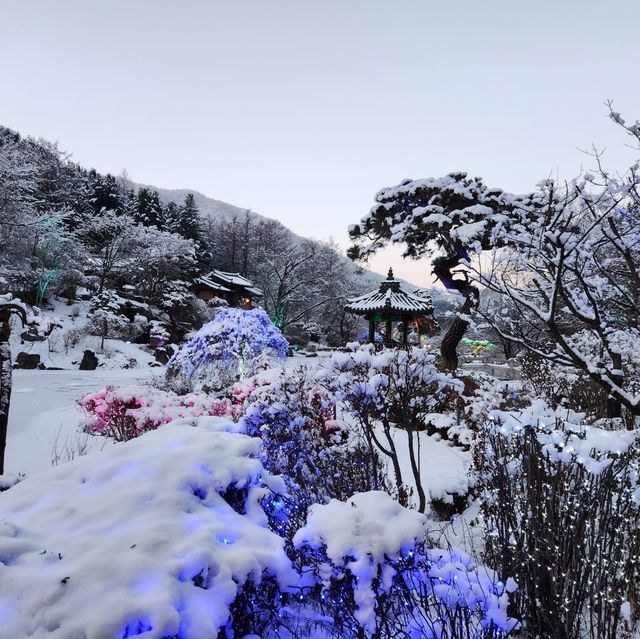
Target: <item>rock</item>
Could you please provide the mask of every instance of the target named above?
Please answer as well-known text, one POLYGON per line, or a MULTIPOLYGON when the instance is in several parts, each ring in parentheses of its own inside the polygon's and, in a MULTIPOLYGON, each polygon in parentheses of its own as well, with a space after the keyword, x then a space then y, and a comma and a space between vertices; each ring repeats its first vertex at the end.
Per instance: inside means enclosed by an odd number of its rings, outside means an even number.
POLYGON ((38 368, 40 364, 40 355, 36 354, 32 354, 24 352, 19 352, 16 358, 15 368, 20 369, 34 370, 38 368))
POLYGON ((90 350, 85 350, 83 356, 82 360, 79 366, 79 370, 95 370, 98 365, 98 360, 94 352, 90 350))
POLYGON ((163 365, 168 363, 170 356, 166 349, 163 347, 159 347, 154 352, 154 357, 156 361, 163 365))
POLYGON ((41 342, 45 340, 46 336, 38 332, 37 329, 31 327, 27 330, 20 334, 21 339, 25 341, 34 342, 41 342))

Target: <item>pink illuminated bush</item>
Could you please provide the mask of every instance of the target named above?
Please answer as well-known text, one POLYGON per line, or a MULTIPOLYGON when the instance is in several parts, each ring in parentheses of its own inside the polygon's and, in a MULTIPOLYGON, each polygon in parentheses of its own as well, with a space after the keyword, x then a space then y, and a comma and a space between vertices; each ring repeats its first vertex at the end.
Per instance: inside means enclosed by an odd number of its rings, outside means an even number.
POLYGON ((112 438, 117 441, 124 441, 132 439, 149 430, 154 430, 162 425, 181 418, 194 418, 202 416, 232 416, 232 405, 228 399, 213 398, 193 393, 181 396, 169 391, 161 391, 150 387, 140 386, 117 387, 110 385, 98 392, 86 395, 79 403, 86 415, 81 424, 86 432, 112 438))

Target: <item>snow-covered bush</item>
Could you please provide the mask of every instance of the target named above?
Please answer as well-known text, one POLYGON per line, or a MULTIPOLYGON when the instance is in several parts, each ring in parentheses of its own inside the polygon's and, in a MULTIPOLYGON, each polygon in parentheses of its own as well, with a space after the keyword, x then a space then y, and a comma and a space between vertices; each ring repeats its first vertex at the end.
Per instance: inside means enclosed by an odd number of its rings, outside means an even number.
POLYGON ((105 290, 92 299, 88 315, 89 322, 88 324, 89 332, 102 338, 101 348, 104 348, 104 341, 107 337, 114 338, 129 339, 131 331, 131 324, 128 318, 124 315, 123 310, 125 300, 114 292, 109 290, 105 290))
MULTIPOLYGON (((365 331, 358 334, 356 340, 361 344, 365 344, 369 342, 369 332, 365 331)), ((374 332, 374 342, 377 344, 382 344, 384 340, 382 335, 378 332, 374 332)))
MULTIPOLYGON (((570 406, 574 411, 584 412, 590 420, 611 417, 608 413, 611 401, 605 388, 592 379, 589 372, 568 364, 562 364, 542 358, 535 353, 527 352, 520 355, 522 375, 530 382, 537 395, 543 397, 552 405, 570 406)), ((634 327, 624 330, 609 329, 608 340, 612 343, 612 356, 619 356, 620 370, 630 397, 636 396, 640 391, 640 331, 634 327)), ((598 338, 590 330, 577 332, 567 338, 571 345, 582 352, 589 361, 613 367, 613 362, 610 354, 603 350, 598 338)), ((634 422, 633 417, 628 410, 622 410, 621 415, 629 428, 633 428, 634 422)))
POLYGON ((264 470, 257 458, 259 441, 239 434, 214 431, 227 426, 219 420, 206 426, 171 425, 130 442, 106 448, 98 457, 84 457, 28 479, 0 494, 0 635, 8 638, 59 639, 86 638, 112 639, 139 636, 149 639, 180 637, 191 639, 212 639, 224 627, 229 637, 237 620, 232 617, 241 589, 259 588, 261 584, 281 584, 281 592, 297 585, 298 578, 284 551, 284 541, 266 527, 267 517, 259 502, 272 490, 283 492, 282 482, 264 470))
POLYGON ((196 418, 202 416, 230 416, 232 412, 231 402, 226 399, 218 399, 195 393, 180 396, 170 391, 163 391, 147 386, 130 386, 118 387, 110 385, 98 392, 86 395, 78 403, 87 416, 81 424, 86 432, 111 438, 118 442, 132 439, 150 430, 155 430, 161 425, 182 418, 196 418))
POLYGON ((150 321, 149 338, 149 344, 151 348, 163 348, 170 341, 170 335, 164 324, 157 320, 150 321))
POLYGON ((233 382, 253 375, 259 370, 283 360, 287 356, 288 343, 277 328, 262 309, 245 310, 233 308, 219 310, 214 319, 199 330, 170 360, 167 371, 167 380, 174 389, 182 391, 186 388, 197 390, 202 389, 221 390, 230 386, 233 382))
POLYGON ((365 345, 352 352, 336 354, 329 359, 320 372, 320 376, 342 407, 354 422, 367 447, 371 450, 376 450, 387 457, 392 465, 396 487, 401 503, 408 505, 406 482, 400 462, 395 438, 397 429, 401 430, 406 438, 411 470, 418 497, 418 509, 424 513, 427 503, 427 496, 422 483, 419 455, 419 432, 427 430, 431 414, 436 412, 445 397, 445 390, 462 387, 461 383, 438 371, 435 365, 435 357, 423 349, 413 347, 408 349, 388 349, 377 353, 373 345, 365 345))
POLYGON ((245 415, 241 421, 246 434, 260 437, 262 441, 261 459, 267 469, 283 476, 287 485, 288 498, 278 500, 278 506, 271 509, 275 528, 289 537, 304 521, 308 506, 314 503, 324 503, 333 498, 344 499, 356 491, 385 488, 384 472, 377 454, 357 441, 350 440, 344 423, 335 419, 335 406, 332 398, 325 387, 318 383, 304 366, 293 370, 284 370, 270 382, 257 385, 244 401, 245 415))
POLYGON ((333 621, 325 630, 326 635, 348 639, 360 637, 417 637, 433 639, 460 639, 505 637, 517 627, 517 621, 508 616, 509 593, 515 590, 516 584, 510 578, 503 584, 495 572, 484 567, 477 567, 468 556, 453 549, 429 548, 425 542, 427 519, 416 511, 403 508, 384 492, 375 491, 357 494, 343 502, 335 500, 311 508, 306 525, 294 536, 294 543, 301 553, 304 570, 311 570, 318 584, 309 592, 323 615, 333 621))
POLYGON ((603 430, 582 424, 565 410, 556 413, 539 400, 529 408, 516 413, 496 412, 484 430, 475 452, 481 509, 486 529, 486 559, 512 576, 520 585, 513 601, 527 633, 541 637, 610 639, 631 636, 628 623, 638 619, 636 587, 640 579, 640 539, 637 533, 637 522, 640 515, 638 477, 639 457, 635 432, 603 430))

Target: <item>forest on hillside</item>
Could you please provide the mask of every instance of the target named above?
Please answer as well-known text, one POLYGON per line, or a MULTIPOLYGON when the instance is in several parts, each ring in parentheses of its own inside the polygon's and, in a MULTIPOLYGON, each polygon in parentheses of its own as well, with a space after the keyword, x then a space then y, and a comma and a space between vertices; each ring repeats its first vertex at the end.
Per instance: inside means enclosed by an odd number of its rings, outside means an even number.
POLYGON ((283 330, 303 340, 313 339, 341 345, 355 334, 357 319, 344 313, 344 300, 370 287, 370 276, 343 256, 335 243, 299 238, 277 220, 268 220, 249 211, 227 217, 202 217, 192 194, 187 194, 183 201, 163 201, 156 190, 134 184, 125 173, 117 177, 80 166, 51 142, 25 137, 5 127, 0 127, 0 290, 41 308, 54 296, 65 298, 71 303, 79 296, 91 301, 89 329, 109 337, 136 338, 135 315, 141 315, 177 339, 211 318, 222 299, 205 303, 193 294, 194 279, 214 268, 240 274, 251 279, 264 293, 262 304, 269 315, 278 314, 283 330))

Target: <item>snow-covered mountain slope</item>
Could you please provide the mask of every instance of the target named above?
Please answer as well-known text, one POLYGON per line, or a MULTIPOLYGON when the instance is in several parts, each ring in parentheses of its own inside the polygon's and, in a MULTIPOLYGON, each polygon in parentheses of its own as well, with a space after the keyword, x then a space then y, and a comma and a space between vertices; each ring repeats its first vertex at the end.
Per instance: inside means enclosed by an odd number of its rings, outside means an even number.
MULTIPOLYGON (((239 218, 243 218, 248 209, 236 206, 207 196, 197 191, 186 189, 168 189, 162 188, 152 185, 136 184, 137 188, 144 187, 157 191, 163 203, 165 204, 172 201, 178 203, 183 202, 187 194, 193 194, 195 202, 203 218, 210 218, 220 220, 230 220, 235 216, 239 218)), ((258 220, 268 220, 271 219, 261 215, 252 210, 250 215, 258 220)), ((293 236, 298 237, 292 232, 293 236)))
MULTIPOLYGON (((164 189, 151 184, 135 184, 136 188, 144 187, 158 192, 163 203, 174 202, 182 202, 189 193, 193 194, 195 202, 204 220, 210 219, 218 221, 229 221, 235 216, 241 220, 249 209, 244 208, 213 198, 191 189, 164 189)), ((457 305, 455 296, 441 289, 431 288, 431 293, 437 308, 445 308, 449 310, 457 305)), ((381 280, 385 279, 386 273, 380 273, 364 268, 362 275, 363 280, 374 289, 378 287, 381 280)), ((251 210, 251 216, 258 221, 272 221, 273 219, 251 210)), ((418 288, 417 284, 397 278, 408 291, 418 288)), ((301 242, 306 239, 288 229, 292 240, 301 242)), ((344 261, 350 261, 345 255, 344 261)), ((429 267, 425 263, 425 268, 429 267)))

